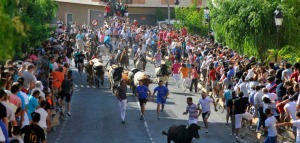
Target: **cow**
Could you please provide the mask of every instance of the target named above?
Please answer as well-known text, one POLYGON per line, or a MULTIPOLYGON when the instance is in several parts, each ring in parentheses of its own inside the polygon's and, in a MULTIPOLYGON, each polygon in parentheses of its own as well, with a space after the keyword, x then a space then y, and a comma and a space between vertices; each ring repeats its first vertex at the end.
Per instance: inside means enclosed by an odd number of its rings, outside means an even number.
POLYGON ((139 69, 135 68, 134 68, 130 70, 128 74, 128 84, 130 87, 130 89, 133 89, 134 85, 134 75, 139 71, 141 71, 139 69))
POLYGON ((118 84, 118 81, 119 83, 122 79, 122 75, 124 68, 122 67, 117 67, 116 65, 112 65, 108 70, 108 76, 110 83, 110 90, 111 88, 114 94, 114 91, 116 88, 118 84))
POLYGON ((95 87, 96 85, 99 89, 100 85, 101 84, 102 87, 104 83, 104 74, 105 72, 103 64, 101 62, 97 62, 95 63, 94 63, 93 67, 94 79, 95 87), (101 81, 99 84, 99 80, 101 80, 101 81))
POLYGON ((169 76, 171 73, 171 71, 170 71, 168 66, 165 64, 161 64, 161 66, 157 67, 155 70, 156 77, 156 81, 163 81, 163 82, 167 88, 168 85, 168 80, 169 76))
POLYGON ((94 63, 93 61, 90 61, 84 65, 85 69, 85 73, 87 74, 87 81, 90 85, 93 84, 94 75, 93 71, 93 67, 94 63))
POLYGON ((135 90, 136 86, 140 85, 139 84, 139 81, 143 81, 143 84, 148 87, 151 83, 153 83, 152 79, 151 81, 149 74, 148 76, 144 71, 140 71, 136 72, 136 74, 134 74, 133 84, 134 83, 132 90, 133 90, 133 94, 135 94, 135 90))
POLYGON ((162 134, 167 136, 167 143, 171 143, 171 141, 174 141, 176 143, 191 143, 193 139, 194 138, 199 139, 200 137, 198 131, 200 128, 201 127, 194 123, 187 128, 186 125, 173 125, 169 128, 168 133, 164 131, 163 130, 162 134))

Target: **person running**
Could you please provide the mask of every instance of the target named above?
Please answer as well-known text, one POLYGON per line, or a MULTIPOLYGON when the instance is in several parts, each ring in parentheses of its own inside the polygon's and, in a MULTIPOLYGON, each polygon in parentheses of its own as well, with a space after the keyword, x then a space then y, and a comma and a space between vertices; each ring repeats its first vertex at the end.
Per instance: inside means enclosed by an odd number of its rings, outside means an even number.
POLYGON ((192 64, 191 67, 190 72, 191 70, 191 79, 192 79, 190 87, 190 92, 192 92, 192 89, 194 85, 195 91, 196 94, 198 90, 198 76, 199 78, 197 71, 197 69, 196 69, 194 64, 192 64))
POLYGON ((121 116, 122 122, 120 123, 125 124, 125 115, 126 111, 127 99, 127 94, 126 96, 127 90, 126 82, 125 80, 121 80, 120 84, 121 85, 117 87, 117 89, 116 94, 115 94, 119 102, 118 102, 119 104, 121 116))
POLYGON ((175 59, 174 64, 172 64, 172 68, 171 66, 174 81, 178 87, 179 89, 180 85, 179 87, 179 82, 178 82, 180 78, 179 69, 181 66, 180 62, 179 64, 177 60, 176 61, 175 59))
POLYGON ((71 116, 70 109, 70 104, 71 96, 73 95, 74 89, 74 85, 72 81, 72 76, 70 75, 68 75, 67 78, 64 79, 61 86, 61 91, 59 101, 61 109, 62 107, 62 111, 64 114, 64 110, 63 99, 66 98, 65 100, 67 103, 67 115, 70 116, 71 116))
POLYGON ((265 121, 265 127, 261 127, 261 130, 266 131, 268 131, 268 135, 265 140, 265 143, 277 143, 277 130, 275 126, 277 122, 277 120, 273 115, 272 110, 270 108, 266 108, 268 109, 265 109, 265 113, 268 118, 265 121))
POLYGON ((186 64, 183 63, 179 69, 180 74, 181 72, 182 83, 184 90, 183 88, 183 92, 187 90, 185 89, 188 89, 190 85, 189 73, 190 69, 188 68, 187 68, 186 64))
POLYGON ((189 118, 188 125, 190 125, 194 123, 197 124, 198 120, 198 116, 199 117, 201 112, 197 105, 193 103, 192 98, 193 97, 187 97, 187 104, 186 111, 182 113, 184 114, 182 115, 185 115, 189 113, 189 118))
POLYGON ((202 114, 203 122, 204 122, 206 131, 204 132, 208 133, 208 121, 207 121, 210 115, 210 103, 213 103, 215 108, 216 113, 217 112, 216 103, 214 100, 215 99, 210 98, 207 94, 206 92, 202 92, 202 98, 200 98, 198 103, 197 105, 199 109, 202 114), (201 109, 200 107, 201 104, 201 109))
POLYGON ((145 112, 145 106, 148 100, 148 95, 151 95, 151 92, 147 86, 143 85, 143 81, 141 80, 139 80, 139 84, 136 88, 136 96, 138 96, 139 102, 141 109, 141 115, 140 120, 144 120, 145 112))
POLYGON ((84 62, 84 59, 86 59, 86 57, 83 53, 83 50, 82 52, 81 50, 79 55, 77 55, 78 59, 78 68, 77 66, 79 74, 82 75, 84 62))
POLYGON ((169 91, 167 87, 163 85, 163 81, 159 81, 158 86, 154 88, 154 91, 152 96, 154 97, 154 96, 157 91, 157 119, 160 119, 160 115, 159 117, 160 112, 161 110, 161 113, 164 109, 164 106, 166 102, 166 100, 169 94, 169 91), (160 111, 160 104, 162 106, 160 111))
POLYGON ((21 129, 21 134, 24 134, 24 142, 27 143, 37 143, 41 141, 43 142, 41 143, 46 143, 46 141, 45 134, 43 130, 38 124, 40 120, 41 117, 39 113, 34 112, 31 114, 32 120, 33 122, 29 125, 27 125, 21 129))
POLYGON ((247 99, 248 98, 243 98, 244 95, 243 92, 239 92, 238 97, 240 98, 238 98, 234 101, 232 109, 235 116, 235 126, 236 138, 236 142, 239 142, 239 133, 242 123, 242 118, 245 117, 245 113, 246 109, 247 108, 249 103, 247 99))

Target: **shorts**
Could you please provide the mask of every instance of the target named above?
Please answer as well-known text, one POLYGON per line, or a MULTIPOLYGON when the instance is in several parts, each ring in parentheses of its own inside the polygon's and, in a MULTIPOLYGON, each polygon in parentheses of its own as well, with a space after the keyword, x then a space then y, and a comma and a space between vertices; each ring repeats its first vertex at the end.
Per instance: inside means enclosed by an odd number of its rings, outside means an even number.
POLYGON ((292 128, 293 132, 297 132, 297 127, 296 126, 292 126, 292 128))
POLYGON ((199 119, 189 119, 188 124, 190 125, 194 123, 195 124, 197 124, 198 120, 199 119))
POLYGON ((217 86, 217 81, 211 81, 211 87, 214 88, 217 86))
POLYGON ((157 100, 157 104, 160 104, 164 105, 166 103, 166 99, 165 99, 158 97, 157 100))
POLYGON ((145 99, 139 99, 139 103, 141 107, 142 105, 147 103, 148 99, 147 98, 145 99))
MULTIPOLYGON (((284 104, 281 105, 277 107, 279 113, 283 113, 284 111, 284 104)), ((281 102, 283 101, 276 101, 276 105, 277 104, 281 102)))
POLYGON ((63 92, 60 93, 61 100, 65 99, 63 98, 66 97, 65 101, 68 102, 70 102, 71 98, 71 94, 63 92))
POLYGON ((248 120, 251 120, 253 118, 251 114, 247 112, 246 113, 238 114, 235 115, 235 128, 241 128, 242 119, 244 118, 248 120))
POLYGON ((210 115, 210 111, 207 112, 203 113, 202 112, 202 116, 203 120, 208 119, 210 115))

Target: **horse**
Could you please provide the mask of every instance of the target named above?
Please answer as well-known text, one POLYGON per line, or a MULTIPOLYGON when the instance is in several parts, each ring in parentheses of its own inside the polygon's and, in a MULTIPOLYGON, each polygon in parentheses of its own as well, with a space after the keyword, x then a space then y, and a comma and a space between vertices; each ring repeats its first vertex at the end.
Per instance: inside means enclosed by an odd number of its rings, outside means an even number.
POLYGON ((135 68, 139 69, 140 70, 145 70, 146 65, 147 61, 145 55, 141 54, 135 59, 135 68))
POLYGON ((118 65, 124 68, 128 69, 129 61, 128 50, 126 46, 124 49, 123 47, 123 50, 119 53, 118 54, 116 58, 117 62, 118 63, 120 64, 118 65))

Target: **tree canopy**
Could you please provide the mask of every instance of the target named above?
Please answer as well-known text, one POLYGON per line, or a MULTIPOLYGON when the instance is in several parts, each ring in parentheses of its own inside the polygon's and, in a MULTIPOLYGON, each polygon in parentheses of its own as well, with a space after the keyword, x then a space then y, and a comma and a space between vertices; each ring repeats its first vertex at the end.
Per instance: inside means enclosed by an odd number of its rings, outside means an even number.
POLYGON ((211 10, 211 17, 212 27, 216 36, 217 40, 244 54, 256 56, 263 60, 267 59, 270 51, 280 54, 295 54, 293 53, 288 53, 286 48, 290 49, 299 48, 300 36, 300 27, 299 23, 300 9, 300 0, 294 0, 285 1, 277 0, 251 0, 251 3, 247 0, 214 0, 214 7, 210 0, 209 7, 211 10), (276 28, 274 20, 274 12, 278 7, 282 9, 284 17, 283 24, 280 28, 279 43, 279 48, 276 50, 276 28))
POLYGON ((0 21, 2 22, 0 26, 0 39, 2 42, 0 45, 0 55, 2 59, 12 58, 16 54, 20 55, 20 49, 28 49, 28 48, 39 44, 43 41, 50 36, 50 24, 55 16, 57 5, 54 0, 3 0, 0 4, 0 21))
POLYGON ((176 20, 177 20, 181 23, 177 23, 175 26, 176 28, 185 27, 187 28, 187 30, 194 34, 196 34, 207 35, 208 31, 208 25, 205 25, 204 20, 204 10, 202 9, 197 8, 197 1, 195 1, 188 7, 176 7, 175 10, 175 14, 176 20))

